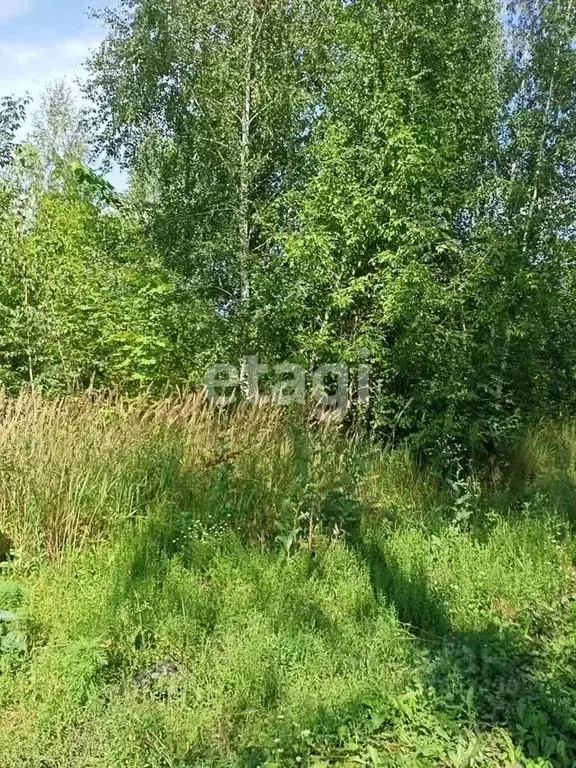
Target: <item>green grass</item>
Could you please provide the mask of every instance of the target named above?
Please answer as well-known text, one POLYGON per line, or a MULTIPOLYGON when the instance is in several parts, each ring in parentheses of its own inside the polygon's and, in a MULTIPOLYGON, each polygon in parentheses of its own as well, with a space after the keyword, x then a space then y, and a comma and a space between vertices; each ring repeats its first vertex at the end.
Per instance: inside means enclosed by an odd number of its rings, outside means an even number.
POLYGON ((0 425, 0 539, 11 553, 0 575, 0 751, 2 768, 113 768, 297 766, 572 766, 576 757, 576 543, 573 527, 576 498, 576 431, 572 425, 540 427, 519 446, 506 470, 476 479, 455 472, 451 485, 418 469, 408 454, 372 445, 332 427, 311 427, 301 414, 247 409, 228 417, 212 413, 194 398, 156 403, 76 399, 45 402, 34 395, 3 403, 0 425))

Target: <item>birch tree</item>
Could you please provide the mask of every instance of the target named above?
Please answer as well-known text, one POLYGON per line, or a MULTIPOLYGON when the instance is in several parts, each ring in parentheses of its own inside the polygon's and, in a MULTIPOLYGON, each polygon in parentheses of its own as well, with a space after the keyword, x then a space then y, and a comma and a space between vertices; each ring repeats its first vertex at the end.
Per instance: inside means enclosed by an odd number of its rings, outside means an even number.
POLYGON ((92 77, 87 91, 98 105, 98 118, 109 155, 126 164, 132 171, 132 189, 151 237, 170 265, 179 269, 191 291, 200 291, 212 300, 217 311, 242 322, 233 327, 243 329, 239 345, 250 346, 250 314, 253 308, 255 274, 275 258, 276 233, 283 226, 276 201, 301 180, 307 138, 316 115, 317 91, 316 71, 322 32, 330 23, 330 3, 304 0, 209 0, 190 2, 183 0, 125 0, 118 11, 103 14, 110 32, 90 65, 92 77))

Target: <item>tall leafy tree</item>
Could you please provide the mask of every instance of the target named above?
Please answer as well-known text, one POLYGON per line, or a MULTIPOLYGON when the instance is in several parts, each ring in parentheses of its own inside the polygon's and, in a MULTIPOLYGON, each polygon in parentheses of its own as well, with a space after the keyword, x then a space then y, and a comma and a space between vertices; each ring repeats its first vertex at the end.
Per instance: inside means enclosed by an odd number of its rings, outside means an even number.
POLYGON ((88 148, 88 134, 85 117, 85 110, 80 106, 72 89, 64 79, 57 79, 47 85, 40 99, 40 103, 33 116, 32 129, 28 138, 39 154, 39 163, 42 167, 47 182, 63 168, 86 160, 88 148))
POLYGON ((219 312, 238 321, 233 327, 245 329, 240 335, 243 352, 250 343, 249 316, 256 300, 255 275, 276 256, 270 243, 281 225, 274 202, 301 181, 305 143, 316 115, 318 83, 314 80, 318 33, 330 23, 329 2, 270 0, 205 0, 198 2, 164 0, 121 2, 119 11, 104 13, 110 33, 90 64, 92 78, 87 92, 99 106, 98 116, 109 153, 132 167, 134 194, 139 201, 153 241, 165 258, 185 276, 189 288, 209 297, 219 312))
POLYGON ((402 434, 444 415, 465 395, 463 385, 470 365, 461 294, 458 288, 480 202, 486 187, 497 134, 499 103, 496 75, 500 51, 500 32, 494 4, 488 0, 469 2, 358 2, 342 6, 327 80, 325 108, 312 148, 317 172, 302 193, 295 194, 300 224, 286 245, 294 270, 301 275, 301 304, 307 308, 297 344, 319 359, 331 354, 352 361, 362 347, 371 352, 378 389, 374 420, 394 433, 402 434))
MULTIPOLYGON (((490 230, 490 237, 498 246, 501 268, 498 288, 493 293, 497 302, 491 310, 501 323, 496 339, 499 351, 499 371, 496 382, 498 393, 506 392, 524 407, 542 409, 546 402, 554 404, 569 394, 574 363, 574 316, 573 271, 576 200, 574 189, 576 173, 576 5, 572 0, 533 1, 508 4, 508 35, 509 57, 503 76, 503 88, 506 96, 502 118, 502 139, 498 167, 501 205, 494 215, 498 226, 490 230)), ((490 305, 486 302, 479 312, 486 311, 490 305)))

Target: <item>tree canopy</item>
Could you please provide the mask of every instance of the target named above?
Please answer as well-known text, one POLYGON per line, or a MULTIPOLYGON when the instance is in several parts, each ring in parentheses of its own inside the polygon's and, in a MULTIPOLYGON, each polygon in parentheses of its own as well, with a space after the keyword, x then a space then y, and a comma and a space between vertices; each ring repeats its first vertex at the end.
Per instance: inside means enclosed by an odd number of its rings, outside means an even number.
POLYGON ((89 62, 85 93, 91 114, 79 109, 62 84, 48 89, 27 142, 15 141, 26 104, 10 98, 0 104, 1 258, 0 310, 4 317, 0 341, 0 379, 5 386, 37 385, 59 391, 86 385, 132 389, 199 384, 209 362, 238 362, 255 354, 268 363, 297 362, 310 367, 341 361, 352 369, 370 365, 371 401, 361 413, 369 426, 387 439, 408 439, 432 455, 454 450, 491 451, 507 444, 530 421, 572 409, 576 355, 576 297, 574 279, 576 199, 576 8, 573 0, 426 0, 124 0, 100 14, 108 34, 89 62), (94 158, 104 156, 128 170, 129 190, 119 195, 89 165, 88 144, 94 158))

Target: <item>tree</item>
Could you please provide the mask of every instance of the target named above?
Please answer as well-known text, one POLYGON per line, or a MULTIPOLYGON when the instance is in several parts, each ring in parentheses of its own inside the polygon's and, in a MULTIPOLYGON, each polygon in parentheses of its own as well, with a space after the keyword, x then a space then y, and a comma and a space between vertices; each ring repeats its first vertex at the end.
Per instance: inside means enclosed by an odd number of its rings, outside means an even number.
POLYGON ((85 110, 78 105, 78 99, 63 78, 49 83, 41 97, 40 104, 33 116, 32 129, 28 137, 28 141, 38 153, 38 161, 44 177, 43 183, 49 185, 54 182, 63 169, 72 167, 73 163, 82 163, 86 161, 88 148, 88 136, 85 117, 85 110))
POLYGON ((13 96, 8 96, 0 99, 0 170, 7 167, 11 161, 15 147, 15 137, 25 118, 26 107, 29 101, 28 98, 17 98, 13 96))
POLYGON ((88 94, 96 101, 102 137, 111 156, 124 161, 132 172, 131 200, 164 263, 177 269, 187 295, 208 300, 226 335, 217 345, 239 356, 259 352, 270 358, 301 357, 313 364, 341 359, 352 364, 368 352, 373 363, 371 425, 394 439, 409 435, 431 455, 441 450, 491 450, 512 438, 518 426, 570 400, 576 360, 574 283, 576 22, 573 0, 513 0, 504 24, 498 0, 321 0, 204 0, 194 3, 151 0, 123 0, 119 11, 104 13, 110 33, 91 62, 88 94))
POLYGON ((576 130, 576 6, 572 0, 552 0, 545 2, 509 2, 506 28, 507 57, 500 73, 502 100, 498 151, 495 157, 491 204, 485 208, 482 226, 477 228, 477 251, 482 255, 470 269, 472 276, 470 291, 475 297, 469 311, 476 330, 476 346, 483 358, 476 355, 476 391, 482 391, 483 400, 490 403, 491 422, 502 422, 505 415, 517 424, 571 406, 575 363, 574 224, 576 216, 576 198, 574 194, 576 130))
POLYGON ((332 52, 322 123, 311 145, 316 171, 304 189, 296 191, 294 205, 298 211, 299 225, 287 243, 288 255, 300 287, 300 331, 296 344, 318 360, 333 357, 353 362, 364 347, 371 353, 376 390, 372 416, 374 424, 394 435, 402 435, 432 424, 442 433, 450 412, 464 396, 470 362, 461 293, 458 289, 481 199, 485 194, 498 124, 499 100, 495 78, 500 49, 495 7, 491 0, 465 3, 378 2, 360 1, 342 7, 332 52))
POLYGON ((276 257, 271 243, 282 224, 273 203, 301 180, 306 140, 315 117, 316 89, 314 74, 318 32, 330 22, 330 3, 288 2, 281 0, 206 0, 196 3, 174 3, 170 0, 139 0, 121 3, 120 10, 103 14, 110 33, 90 64, 89 96, 98 104, 98 119, 109 154, 131 166, 134 196, 139 200, 151 238, 168 263, 182 272, 190 289, 210 298, 217 310, 231 320, 230 334, 238 333, 237 346, 246 354, 251 343, 250 317, 254 302, 256 272, 276 257))

